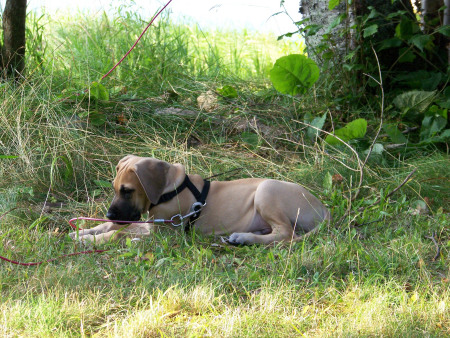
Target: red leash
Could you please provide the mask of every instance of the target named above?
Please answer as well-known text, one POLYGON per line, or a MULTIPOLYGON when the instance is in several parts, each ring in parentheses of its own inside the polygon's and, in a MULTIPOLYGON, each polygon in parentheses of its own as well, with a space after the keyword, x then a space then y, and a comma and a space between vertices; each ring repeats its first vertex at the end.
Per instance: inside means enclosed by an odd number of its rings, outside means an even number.
MULTIPOLYGON (((24 263, 12 260, 2 256, 0 256, 0 259, 9 262, 13 264, 24 266, 34 266, 39 265, 45 263, 49 263, 65 257, 74 256, 83 254, 100 253, 104 252, 109 250, 89 250, 87 251, 77 252, 60 256, 56 258, 50 259, 45 261, 28 263, 24 263)), ((114 71, 117 67, 130 53, 135 47, 145 33, 155 20, 160 14, 173 0, 169 0, 167 4, 154 16, 150 22, 146 27, 133 45, 129 50, 116 65, 101 78, 101 80, 107 77, 110 73, 114 71)), ((126 221, 114 221, 103 219, 92 218, 82 217, 74 218, 68 221, 70 225, 73 229, 77 230, 77 226, 73 224, 73 222, 80 219, 94 221, 110 222, 119 223, 131 223, 126 221)), ((158 220, 152 221, 144 221, 132 222, 135 223, 152 223, 156 221, 163 223, 173 223, 173 220, 158 220)), ((2 215, 0 218, 4 216, 2 215)))
MULTIPOLYGON (((35 266, 40 265, 44 263, 49 263, 66 257, 80 255, 84 254, 99 253, 103 253, 109 250, 88 250, 86 251, 78 252, 67 254, 51 259, 45 261, 37 262, 25 263, 12 260, 2 256, 0 256, 0 259, 13 264, 23 266, 35 266)), ((69 223, 72 228, 76 230, 80 230, 74 222, 78 220, 84 220, 100 222, 128 223, 131 221, 123 221, 103 219, 98 218, 82 217, 77 218, 69 219, 69 223)), ((139 221, 131 222, 133 223, 174 223, 174 220, 155 219, 157 220, 139 221)))
POLYGON ((104 75, 101 79, 102 80, 108 76, 130 53, 135 47, 145 33, 159 15, 172 1, 173 0, 169 0, 167 4, 157 13, 146 27, 133 45, 130 49, 122 58, 109 72, 104 75))

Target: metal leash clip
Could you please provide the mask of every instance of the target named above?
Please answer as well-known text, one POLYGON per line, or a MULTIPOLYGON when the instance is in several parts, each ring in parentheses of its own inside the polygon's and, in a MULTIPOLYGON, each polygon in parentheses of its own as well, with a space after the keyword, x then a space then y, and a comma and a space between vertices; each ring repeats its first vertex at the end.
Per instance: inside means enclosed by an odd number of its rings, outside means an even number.
POLYGON ((188 218, 195 215, 202 210, 202 209, 206 204, 207 203, 202 204, 201 202, 195 202, 191 207, 189 213, 183 216, 181 214, 177 214, 173 216, 170 220, 172 221, 172 226, 177 227, 183 225, 183 221, 188 218), (176 221, 180 221, 177 224, 176 221))

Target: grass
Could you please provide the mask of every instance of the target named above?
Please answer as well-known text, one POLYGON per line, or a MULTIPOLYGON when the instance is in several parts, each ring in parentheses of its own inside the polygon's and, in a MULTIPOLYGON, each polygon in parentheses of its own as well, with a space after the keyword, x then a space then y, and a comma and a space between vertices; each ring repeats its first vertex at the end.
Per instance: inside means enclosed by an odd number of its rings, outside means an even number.
MULTIPOLYGON (((117 161, 128 152, 186 164, 187 170, 207 176, 241 167, 234 177, 269 177, 303 183, 332 208, 335 221, 347 210, 349 193, 354 193, 359 173, 348 169, 357 167, 354 155, 341 149, 325 149, 305 138, 304 127, 298 122, 306 111, 323 114, 332 102, 313 95, 299 99, 280 97, 267 83, 267 73, 275 53, 232 44, 263 40, 270 51, 283 51, 284 45, 269 44, 265 37, 235 32, 201 32, 191 27, 171 25, 167 19, 161 20, 125 63, 104 84, 112 97, 106 102, 71 97, 101 76, 125 52, 142 25, 138 17, 92 18, 77 16, 71 19, 45 18, 29 21, 35 45, 46 46, 44 54, 32 54, 27 64, 32 74, 21 84, 1 82, 0 154, 18 156, 14 158, 0 158, 0 254, 21 261, 39 261, 86 249, 69 240, 67 219, 78 215, 103 216, 113 194, 107 183, 112 179, 117 161), (231 83, 240 95, 234 100, 219 99, 215 111, 199 111, 196 99, 201 93, 231 83), (156 113, 166 107, 186 108, 196 114, 185 116, 156 113), (97 125, 83 114, 88 111, 103 115, 105 122, 97 125), (327 176, 341 174, 343 181, 327 184, 327 176), (256 129, 247 123, 257 119, 256 129)), ((361 194, 351 206, 355 212, 361 205, 369 207, 354 219, 361 227, 348 220, 341 225, 325 227, 302 243, 270 246, 230 247, 213 238, 166 228, 139 243, 109 243, 107 253, 72 257, 29 269, 0 262, 0 336, 221 336, 225 337, 248 336, 448 336, 450 329, 448 182, 448 155, 426 149, 405 160, 389 155, 367 162, 361 194), (399 185, 414 167, 418 172, 395 194, 375 207, 369 205, 399 185), (418 200, 428 202, 428 214, 413 214, 418 200), (435 261, 436 250, 429 236, 434 232, 442 253, 435 261)))

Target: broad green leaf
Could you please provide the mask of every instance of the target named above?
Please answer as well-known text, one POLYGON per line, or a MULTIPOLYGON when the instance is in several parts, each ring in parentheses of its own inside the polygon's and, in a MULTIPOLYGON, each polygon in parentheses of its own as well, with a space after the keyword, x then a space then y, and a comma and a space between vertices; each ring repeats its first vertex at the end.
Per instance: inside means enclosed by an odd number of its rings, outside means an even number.
POLYGON ((423 50, 427 45, 432 43, 432 36, 428 35, 424 35, 419 34, 412 36, 409 40, 409 42, 416 46, 422 53, 423 51, 423 50))
POLYGON ((436 93, 435 91, 422 91, 414 90, 398 95, 393 101, 394 105, 399 109, 406 113, 411 110, 416 111, 420 113, 424 112, 426 108, 430 105, 434 98, 436 93))
POLYGON ((399 58, 398 62, 401 63, 408 63, 413 62, 416 58, 416 54, 409 48, 405 48, 407 47, 399 49, 399 58))
POLYGON ((276 61, 274 66, 270 72, 270 78, 276 90, 282 93, 293 95, 302 94, 306 93, 308 89, 312 87, 319 77, 319 69, 315 62, 304 55, 298 54, 292 54, 280 58, 276 61))
POLYGON ((441 131, 444 129, 447 123, 447 119, 446 119, 441 116, 433 116, 429 115, 424 117, 422 124, 420 133, 420 137, 422 141, 434 136, 435 136, 441 131))
POLYGON ((450 87, 448 87, 444 90, 443 94, 437 102, 438 105, 442 108, 446 109, 450 109, 450 87))
POLYGON ((308 25, 299 31, 302 33, 302 32, 306 32, 305 35, 306 36, 312 36, 316 34, 322 27, 323 29, 323 25, 311 24, 312 25, 308 25))
POLYGON ((417 144, 420 145, 425 145, 434 143, 449 142, 450 140, 450 129, 445 129, 440 135, 427 138, 419 143, 417 144))
POLYGON ((396 27, 395 32, 395 36, 403 40, 408 40, 416 33, 420 30, 417 24, 410 19, 404 16, 403 15, 400 22, 396 27))
POLYGON ((294 32, 291 32, 283 34, 277 37, 277 41, 279 41, 286 37, 288 38, 293 36, 293 35, 298 33, 298 31, 294 32))
POLYGON ((365 24, 367 21, 372 19, 380 15, 374 7, 370 6, 367 8, 371 10, 371 11, 368 16, 364 21, 365 24))
MULTIPOLYGON (((341 129, 335 130, 334 135, 342 139, 345 143, 353 139, 360 138, 364 137, 366 133, 367 127, 367 121, 361 118, 353 121, 349 123, 341 129)), ((333 145, 338 145, 342 142, 332 135, 328 135, 325 140, 328 144, 333 145)))
POLYGON ((388 135, 392 141, 393 142, 398 144, 402 144, 407 142, 407 140, 406 138, 397 127, 395 124, 384 124, 383 127, 384 130, 388 135))
POLYGON ((226 85, 221 88, 218 88, 216 89, 217 93, 226 98, 235 98, 239 95, 238 94, 235 88, 231 86, 227 85, 226 85))
POLYGON ((374 24, 369 26, 363 30, 363 37, 365 38, 374 35, 378 30, 378 25, 376 24, 374 24))
MULTIPOLYGON (((391 13, 387 15, 386 19, 390 20, 398 16, 400 16, 408 13, 405 11, 397 11, 392 13, 391 13)), ((391 3, 393 3, 397 0, 392 0, 391 3)))
POLYGON ((426 115, 434 116, 436 117, 440 116, 447 120, 448 112, 448 110, 444 108, 442 109, 440 109, 437 105, 433 105, 426 111, 426 115))
POLYGON ((339 5, 340 0, 329 0, 329 2, 328 6, 329 10, 333 10, 337 5, 339 5))
POLYGON ((310 21, 310 18, 306 18, 299 21, 293 23, 297 26, 300 26, 304 24, 309 21, 310 21))
POLYGON ((443 73, 437 72, 431 72, 423 70, 418 70, 420 71, 408 72, 403 74, 399 74, 395 76, 395 81, 403 86, 407 86, 413 89, 418 89, 426 91, 432 91, 436 89, 440 83, 443 77, 443 73))
POLYGON ((106 87, 101 84, 97 82, 92 82, 90 87, 89 90, 91 98, 93 98, 99 100, 108 101, 109 99, 109 95, 107 90, 106 87))
POLYGON ((394 37, 395 38, 386 39, 380 42, 379 48, 378 51, 381 51, 386 49, 399 47, 403 42, 399 39, 394 37))
POLYGON ((314 127, 319 128, 317 129, 311 127, 308 127, 307 131, 307 135, 311 140, 315 140, 318 135, 319 135, 320 131, 318 129, 322 129, 324 124, 326 120, 327 113, 325 113, 320 117, 315 117, 314 119, 307 121, 306 122, 314 127))
POLYGON ((448 37, 450 36, 450 25, 444 25, 439 27, 436 29, 436 33, 437 32, 448 37))
POLYGON ((338 26, 341 22, 342 20, 345 16, 346 15, 342 14, 338 16, 331 22, 331 23, 324 32, 323 35, 330 34, 334 28, 338 26))

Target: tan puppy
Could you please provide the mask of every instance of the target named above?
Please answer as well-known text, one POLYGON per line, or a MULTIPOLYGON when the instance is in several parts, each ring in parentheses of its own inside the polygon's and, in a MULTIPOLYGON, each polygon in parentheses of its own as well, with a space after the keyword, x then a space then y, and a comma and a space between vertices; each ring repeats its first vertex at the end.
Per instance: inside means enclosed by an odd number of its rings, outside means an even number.
MULTIPOLYGON (((302 186, 292 183, 270 179, 250 178, 231 181, 211 181, 204 208, 202 208, 200 217, 194 223, 195 228, 204 234, 229 235, 228 242, 234 244, 249 244, 260 243, 267 244, 279 241, 298 240, 302 238, 296 234, 303 232, 309 233, 324 221, 330 222, 330 212, 320 201, 302 186)), ((117 175, 114 181, 115 196, 108 211, 107 217, 113 220, 138 221, 142 214, 148 213, 150 219, 170 219, 177 214, 186 215, 197 200, 190 188, 183 189, 186 178, 185 167, 180 164, 172 164, 152 158, 145 158, 129 155, 122 159, 117 166, 117 175), (171 198, 165 202, 165 197, 171 198)), ((101 243, 109 240, 113 235, 138 237, 149 235, 155 225, 131 223, 127 225, 108 222, 94 228, 80 231, 80 239, 84 241, 94 241, 101 243)), ((187 175, 188 178, 199 192, 203 190, 205 182, 199 175, 187 175)), ((75 238, 77 233, 72 233, 70 237, 75 238)))

